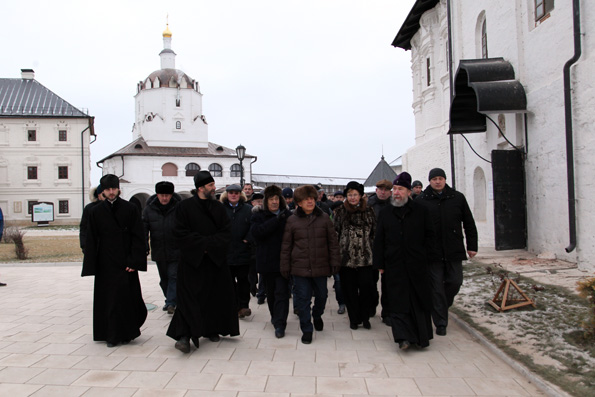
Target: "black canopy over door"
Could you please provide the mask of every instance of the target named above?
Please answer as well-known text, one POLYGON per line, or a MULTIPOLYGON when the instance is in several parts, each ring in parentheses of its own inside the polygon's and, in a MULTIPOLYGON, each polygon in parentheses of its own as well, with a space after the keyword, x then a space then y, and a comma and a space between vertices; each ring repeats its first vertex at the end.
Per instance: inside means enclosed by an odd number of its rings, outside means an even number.
POLYGON ((519 150, 492 150, 492 157, 493 188, 494 202, 495 250, 524 249, 527 245, 526 199, 525 186, 525 175, 523 155, 519 150))

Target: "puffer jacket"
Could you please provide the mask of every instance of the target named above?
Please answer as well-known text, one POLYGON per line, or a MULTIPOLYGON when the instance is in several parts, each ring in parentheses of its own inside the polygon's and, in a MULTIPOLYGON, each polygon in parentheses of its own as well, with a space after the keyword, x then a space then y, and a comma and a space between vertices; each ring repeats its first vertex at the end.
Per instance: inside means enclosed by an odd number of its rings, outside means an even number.
POLYGON ((180 252, 173 234, 175 218, 174 214, 177 204, 181 201, 181 197, 176 193, 174 193, 168 206, 165 212, 161 211, 163 207, 159 202, 157 195, 153 195, 147 200, 147 204, 142 213, 142 219, 146 244, 148 253, 150 246, 151 259, 156 262, 171 262, 178 261, 180 257, 180 252))
POLYGON ((313 212, 308 216, 299 206, 292 216, 288 218, 284 232, 281 253, 281 273, 304 277, 318 277, 329 276, 338 272, 340 264, 340 256, 337 235, 330 217, 319 208, 315 207, 313 212))
POLYGON ((376 225, 376 217, 373 209, 366 206, 365 200, 361 199, 359 206, 354 206, 346 201, 342 206, 336 209, 334 217, 334 224, 339 240, 339 244, 342 260, 340 265, 352 268, 368 266, 372 266, 372 250, 376 225))
POLYGON ((229 266, 244 265, 249 265, 253 262, 251 245, 250 242, 251 238, 250 233, 250 222, 252 215, 252 206, 246 203, 246 196, 242 191, 240 200, 235 208, 231 206, 227 198, 227 192, 223 192, 220 200, 223 204, 231 222, 231 239, 228 251, 227 261, 229 266))
POLYGON ((478 235, 474 219, 468 204, 464 195, 457 191, 446 185, 441 194, 438 194, 429 186, 414 200, 423 204, 429 208, 436 230, 438 245, 441 250, 442 259, 448 261, 462 261, 467 259, 466 251, 478 251, 478 235), (466 242, 467 249, 465 249, 464 238, 466 242), (463 228, 465 232, 463 236, 463 228))

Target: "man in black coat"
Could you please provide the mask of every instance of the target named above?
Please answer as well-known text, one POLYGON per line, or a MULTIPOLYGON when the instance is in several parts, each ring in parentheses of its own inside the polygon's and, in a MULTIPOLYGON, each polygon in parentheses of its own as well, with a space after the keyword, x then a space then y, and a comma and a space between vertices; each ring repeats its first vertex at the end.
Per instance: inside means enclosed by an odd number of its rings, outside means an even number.
MULTIPOLYGON (((393 186, 393 182, 386 179, 377 181, 375 193, 371 195, 368 201, 368 206, 374 210, 377 220, 382 209, 388 206, 390 207, 390 202, 393 186)), ((378 294, 377 286, 375 289, 372 301, 373 303, 370 309, 370 317, 375 316, 377 307, 380 302, 382 306, 381 315, 383 322, 387 323, 388 307, 388 302, 385 298, 386 294, 384 285, 383 276, 381 282, 381 289, 382 295, 378 294)), ((374 277, 375 285, 377 285, 379 277, 378 273, 374 273, 374 277)))
POLYGON ((383 274, 386 298, 388 302, 386 321, 392 328, 394 340, 402 350, 406 349, 413 343, 425 348, 433 337, 431 320, 432 298, 429 264, 437 258, 434 227, 428 209, 419 203, 410 200, 411 176, 405 171, 395 178, 390 206, 384 208, 379 215, 374 243, 373 266, 383 274))
POLYGON ((88 220, 87 234, 85 244, 82 276, 94 275, 93 334, 94 341, 107 341, 107 347, 114 347, 119 343, 126 344, 140 335, 140 328, 148 315, 142 296, 140 283, 137 271, 146 271, 147 261, 141 216, 136 206, 119 197, 119 179, 116 175, 108 174, 102 177, 100 183, 104 190, 105 200, 91 209, 88 220))
POLYGON ((286 208, 286 204, 279 187, 273 185, 267 187, 264 191, 264 202, 262 207, 255 207, 251 221, 251 234, 256 244, 256 270, 260 275, 266 288, 267 301, 272 323, 275 330, 275 337, 280 338, 284 337, 289 310, 289 281, 280 274, 280 257, 283 234, 287 218, 291 215, 291 211, 286 208))
POLYGON ((445 336, 448 323, 448 309, 453 303, 455 297, 458 293, 463 282, 462 261, 475 256, 478 249, 478 235, 473 216, 464 195, 448 186, 445 171, 439 168, 433 168, 429 174, 430 185, 417 197, 416 201, 426 205, 430 210, 434 223, 437 235, 437 241, 441 260, 431 265, 431 270, 433 294, 433 308, 432 315, 437 335, 445 336), (467 246, 465 250, 464 237, 467 246), (463 237, 463 228, 465 233, 463 237))
POLYGON ((209 171, 199 171, 193 178, 197 190, 195 196, 184 200, 178 204, 175 213, 174 235, 180 249, 180 260, 178 269, 177 298, 177 306, 166 334, 176 340, 175 348, 185 353, 190 352, 190 338, 198 349, 199 343, 198 338, 202 336, 207 337, 212 341, 219 341, 219 335, 239 336, 239 325, 233 284, 227 260, 227 253, 231 235, 229 218, 223 205, 215 199, 215 182, 209 171))
POLYGON ((181 200, 180 196, 174 193, 175 188, 174 184, 168 181, 162 181, 155 185, 156 194, 147 199, 147 205, 143 211, 142 217, 144 229, 147 253, 150 251, 152 260, 156 262, 160 278, 160 286, 165 297, 165 304, 162 309, 173 315, 176 305, 176 293, 177 273, 179 258, 179 250, 173 234, 174 224, 174 215, 176 206, 181 200))
POLYGON ((250 222, 252 215, 252 206, 247 203, 246 196, 239 185, 234 184, 227 187, 225 192, 221 195, 220 201, 224 204, 223 205, 231 222, 231 239, 228 251, 228 257, 227 262, 230 267, 231 274, 234 281, 237 301, 238 317, 243 318, 251 315, 251 311, 249 307, 251 286, 249 277, 252 260, 252 256, 249 233, 250 229, 250 222))

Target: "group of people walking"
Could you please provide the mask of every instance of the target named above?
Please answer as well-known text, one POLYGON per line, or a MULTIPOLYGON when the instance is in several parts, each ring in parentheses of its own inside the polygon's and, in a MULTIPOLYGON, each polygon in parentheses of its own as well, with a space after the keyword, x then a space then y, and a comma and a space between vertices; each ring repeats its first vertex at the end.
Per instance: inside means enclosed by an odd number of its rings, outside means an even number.
POLYGON ((159 182, 141 215, 138 207, 120 198, 118 177, 108 174, 101 178, 100 184, 105 200, 87 205, 81 223, 81 245, 84 253, 83 276, 95 275, 94 310, 94 340, 107 342, 108 347, 127 343, 140 335, 140 328, 147 316, 137 271, 146 271, 148 253, 157 264, 165 300, 164 310, 173 315, 166 335, 176 340, 175 348, 185 353, 191 350, 190 341, 198 348, 200 336, 216 342, 222 336, 239 336, 239 319, 251 316, 250 293, 255 293, 253 267, 259 275, 259 303, 267 302, 276 338, 285 336, 292 294, 294 312, 299 318, 302 344, 312 343, 314 331, 324 330, 323 316, 328 296, 328 277, 336 277, 352 330, 371 328, 370 318, 374 316, 380 301, 382 321, 392 327, 394 340, 403 350, 412 345, 426 347, 433 336, 432 318, 438 335, 446 335, 448 310, 462 283, 462 261, 477 253, 477 233, 471 212, 463 195, 447 185, 444 170, 432 169, 429 175, 429 186, 413 200, 411 175, 404 171, 393 181, 378 181, 375 194, 368 198, 361 183, 351 181, 331 206, 323 205, 319 191, 311 184, 292 189, 268 186, 253 207, 241 186, 229 185, 218 202, 215 198, 215 182, 209 171, 200 171, 194 176, 195 194, 182 201, 171 182, 159 182), (381 292, 377 289, 380 274, 381 292))

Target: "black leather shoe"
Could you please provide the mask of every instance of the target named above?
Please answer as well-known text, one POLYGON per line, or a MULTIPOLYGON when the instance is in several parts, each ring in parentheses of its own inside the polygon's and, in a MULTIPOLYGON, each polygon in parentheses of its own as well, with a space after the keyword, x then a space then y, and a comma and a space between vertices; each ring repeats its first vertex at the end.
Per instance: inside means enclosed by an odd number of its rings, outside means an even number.
POLYGON ((314 327, 316 331, 322 331, 324 327, 324 323, 322 319, 323 318, 314 318, 313 321, 314 327))
POLYGON ((285 329, 281 328, 276 328, 275 331, 275 337, 278 338, 283 338, 285 335, 285 329))
POLYGON ((436 327, 436 334, 440 336, 445 336, 447 334, 446 327, 444 326, 440 326, 436 327))
POLYGON ((350 323, 350 328, 353 330, 357 330, 358 328, 358 324, 354 323, 350 323))
POLYGON ((301 338, 302 343, 305 344, 310 344, 312 341, 312 332, 304 332, 301 338))
POLYGON ((118 342, 112 341, 107 341, 107 346, 108 348, 112 348, 118 345, 118 342))
POLYGON ((182 336, 175 344, 175 348, 180 351, 184 353, 189 353, 190 351, 190 346, 189 339, 191 339, 187 336, 182 336))
POLYGON ((260 305, 264 304, 265 302, 265 297, 258 297, 257 300, 257 304, 260 305))
POLYGON ((207 338, 212 342, 216 342, 220 341, 220 336, 218 335, 212 335, 207 338))
POLYGON ((399 343, 399 348, 402 350, 406 350, 410 347, 410 343, 408 341, 404 340, 400 342, 399 343))
POLYGON ((363 323, 363 327, 366 329, 371 329, 371 325, 369 320, 364 320, 363 323))

